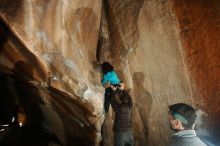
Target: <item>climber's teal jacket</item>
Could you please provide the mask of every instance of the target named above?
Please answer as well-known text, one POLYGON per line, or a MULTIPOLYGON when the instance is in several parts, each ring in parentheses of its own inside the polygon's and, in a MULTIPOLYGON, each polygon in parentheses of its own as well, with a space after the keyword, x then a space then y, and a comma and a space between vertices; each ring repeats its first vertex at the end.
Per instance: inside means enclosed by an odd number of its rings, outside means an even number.
POLYGON ((116 73, 114 72, 116 71, 112 71, 107 73, 103 76, 102 82, 101 80, 102 84, 103 85, 105 85, 109 80, 110 84, 115 85, 120 83, 120 81, 116 73))

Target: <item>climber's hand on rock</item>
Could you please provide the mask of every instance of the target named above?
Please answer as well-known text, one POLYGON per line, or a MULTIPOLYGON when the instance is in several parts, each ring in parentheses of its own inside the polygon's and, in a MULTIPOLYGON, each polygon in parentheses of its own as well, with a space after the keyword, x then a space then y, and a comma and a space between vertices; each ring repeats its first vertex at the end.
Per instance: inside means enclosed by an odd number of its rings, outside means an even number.
POLYGON ((123 83, 119 83, 120 85, 120 87, 117 87, 121 90, 124 90, 125 88, 125 83, 121 82, 123 83))

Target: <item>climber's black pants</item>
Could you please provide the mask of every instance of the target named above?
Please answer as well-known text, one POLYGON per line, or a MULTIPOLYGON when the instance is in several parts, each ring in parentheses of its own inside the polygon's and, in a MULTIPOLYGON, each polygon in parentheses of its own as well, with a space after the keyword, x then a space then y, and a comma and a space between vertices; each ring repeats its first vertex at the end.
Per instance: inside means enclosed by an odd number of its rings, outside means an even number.
POLYGON ((104 106, 105 112, 108 112, 109 111, 109 107, 111 102, 111 96, 110 98, 112 91, 112 90, 110 87, 105 89, 105 93, 104 98, 105 96, 104 102, 104 106))

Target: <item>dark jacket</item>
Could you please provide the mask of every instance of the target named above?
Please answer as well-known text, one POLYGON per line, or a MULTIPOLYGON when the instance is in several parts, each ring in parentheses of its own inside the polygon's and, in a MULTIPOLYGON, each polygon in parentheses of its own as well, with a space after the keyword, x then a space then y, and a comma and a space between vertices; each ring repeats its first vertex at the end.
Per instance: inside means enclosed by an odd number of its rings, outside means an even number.
POLYGON ((128 102, 127 104, 119 103, 116 101, 116 96, 114 96, 118 93, 114 92, 111 96, 111 103, 112 107, 115 112, 115 116, 114 125, 113 127, 116 132, 126 131, 131 130, 132 126, 131 110, 133 103, 132 104, 132 99, 128 94, 126 91, 123 91, 126 96, 130 97, 128 98, 128 102))

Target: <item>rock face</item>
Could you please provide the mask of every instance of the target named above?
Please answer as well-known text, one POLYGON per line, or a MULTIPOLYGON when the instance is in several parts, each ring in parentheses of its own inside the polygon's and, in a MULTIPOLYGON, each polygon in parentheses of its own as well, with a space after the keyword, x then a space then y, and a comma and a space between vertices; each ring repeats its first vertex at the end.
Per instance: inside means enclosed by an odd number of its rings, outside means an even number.
POLYGON ((185 57, 187 64, 187 68, 190 74, 190 82, 192 90, 192 94, 194 98, 194 104, 198 104, 198 105, 203 107, 207 114, 209 121, 207 122, 212 123, 209 127, 209 131, 216 134, 217 139, 220 135, 220 131, 215 129, 220 129, 219 125, 216 123, 219 123, 220 111, 219 105, 220 101, 220 63, 220 54, 219 50, 220 42, 216 40, 218 40, 220 36, 220 8, 219 10, 220 2, 218 1, 213 0, 209 1, 197 1, 193 2, 181 1, 174 1, 174 10, 178 20, 179 31, 181 38, 182 45, 184 49, 185 57))
MULTIPOLYGON (((18 74, 24 77, 26 82, 30 82, 38 90, 40 98, 45 103, 39 106, 45 121, 49 124, 51 129, 65 145, 99 145, 101 138, 101 126, 104 119, 103 108, 103 98, 104 90, 101 86, 99 70, 93 65, 93 61, 108 61, 112 63, 120 77, 125 83, 134 101, 133 115, 135 146, 149 145, 154 146, 161 146, 166 144, 171 133, 167 119, 167 106, 177 102, 183 102, 191 104, 205 112, 209 120, 203 127, 209 127, 209 133, 220 138, 219 127, 220 107, 219 109, 220 70, 219 65, 220 61, 219 44, 218 40, 220 36, 220 17, 219 1, 215 0, 208 1, 166 0, 157 1, 151 0, 109 0, 103 1, 99 0, 87 1, 76 0, 50 1, 37 0, 25 1, 17 1, 9 0, 0 2, 1 29, 0 60, 0 68, 2 72, 18 74)), ((113 146, 113 138, 112 127, 113 115, 111 111, 104 122, 103 145, 113 146)), ((30 90, 30 95, 36 94, 30 90)))
MULTIPOLYGON (((100 85, 100 80, 99 73, 93 69, 92 63, 96 58, 96 51, 99 33, 102 5, 101 0, 88 2, 79 0, 59 1, 41 1, 37 0, 29 1, 12 1, 0 1, 1 12, 1 16, 4 22, 10 29, 3 33, 5 39, 1 44, 1 65, 11 72, 17 72, 26 77, 27 83, 32 81, 41 93, 41 97, 45 104, 40 106, 45 118, 55 133, 65 145, 96 145, 101 140, 100 129, 104 116, 102 112, 103 95, 103 89, 100 85)), ((30 96, 36 93, 29 93, 30 96)), ((22 89, 26 91, 28 89, 22 89)))

